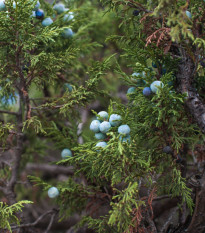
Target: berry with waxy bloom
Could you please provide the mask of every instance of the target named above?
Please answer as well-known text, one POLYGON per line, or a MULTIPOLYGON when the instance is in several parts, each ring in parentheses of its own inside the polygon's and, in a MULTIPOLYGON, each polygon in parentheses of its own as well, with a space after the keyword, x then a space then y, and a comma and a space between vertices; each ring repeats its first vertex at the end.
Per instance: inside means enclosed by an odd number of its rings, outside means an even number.
POLYGON ((73 29, 67 28, 65 28, 62 33, 62 36, 67 39, 71 38, 74 34, 75 33, 71 30, 73 29))
POLYGON ((136 91, 136 87, 131 87, 127 90, 127 94, 130 94, 135 92, 136 91))
POLYGON ((42 26, 47 27, 45 26, 50 26, 53 22, 53 20, 49 17, 45 18, 42 22, 42 26))
POLYGON ((70 149, 66 148, 67 149, 63 149, 61 153, 61 156, 64 160, 65 159, 72 156, 72 153, 70 149))
POLYGON ((150 86, 151 90, 153 93, 157 93, 157 92, 159 89, 159 87, 164 87, 164 84, 160 81, 154 81, 150 86))
POLYGON ((100 124, 99 128, 102 133, 107 133, 111 127, 111 125, 108 121, 104 121, 100 124))
POLYGON ((48 195, 50 198, 54 198, 58 196, 59 195, 59 191, 56 187, 52 187, 48 189, 48 195))
POLYGON ((126 142, 130 143, 131 138, 129 134, 125 136, 121 135, 120 135, 119 139, 121 140, 119 141, 126 142))
POLYGON ((192 17, 191 12, 187 11, 186 12, 187 17, 191 19, 192 17))
POLYGON ((118 127, 118 132, 119 134, 128 135, 130 132, 130 127, 129 126, 125 124, 126 125, 122 125, 118 127))
POLYGON ((116 114, 112 114, 109 119, 109 121, 112 127, 113 126, 116 127, 114 126, 119 126, 121 122, 122 119, 120 115, 116 114))
POLYGON ((69 12, 69 13, 64 15, 63 20, 65 22, 67 22, 73 19, 74 17, 74 16, 73 12, 69 12))
POLYGON ((100 131, 100 127, 99 129, 101 123, 100 122, 99 120, 93 120, 90 125, 90 130, 96 133, 97 133, 100 131))
MULTIPOLYGON (((101 111, 97 114, 99 115, 101 119, 106 120, 108 120, 108 113, 105 111, 101 111)), ((96 118, 99 120, 99 117, 96 118)))
POLYGON ((58 4, 55 4, 53 8, 57 13, 58 14, 60 14, 64 12, 65 10, 65 5, 61 3, 56 3, 58 4))
POLYGON ((102 140, 106 138, 106 134, 104 134, 100 132, 99 133, 95 133, 95 138, 99 140, 102 140))
POLYGON ((98 142, 95 147, 99 147, 103 148, 107 146, 107 143, 102 141, 100 142, 98 142))

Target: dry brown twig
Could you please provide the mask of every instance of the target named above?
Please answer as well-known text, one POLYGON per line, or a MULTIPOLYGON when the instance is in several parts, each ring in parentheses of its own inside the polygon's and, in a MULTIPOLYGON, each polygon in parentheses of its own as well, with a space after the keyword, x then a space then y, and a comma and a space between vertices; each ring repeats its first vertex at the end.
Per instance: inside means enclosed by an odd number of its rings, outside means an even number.
POLYGON ((166 39, 166 37, 170 37, 170 35, 169 34, 171 29, 169 28, 163 27, 165 28, 161 28, 157 30, 149 36, 146 40, 146 46, 145 44, 146 48, 154 39, 157 39, 157 47, 159 47, 160 42, 164 39, 166 39), (157 38, 157 34, 159 34, 158 39, 157 38))

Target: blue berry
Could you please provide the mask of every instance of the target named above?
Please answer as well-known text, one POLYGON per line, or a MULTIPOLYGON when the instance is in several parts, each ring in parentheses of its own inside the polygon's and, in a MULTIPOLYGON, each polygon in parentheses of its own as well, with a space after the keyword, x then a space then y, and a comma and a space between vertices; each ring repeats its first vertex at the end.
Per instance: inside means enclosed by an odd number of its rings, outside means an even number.
POLYGON ((107 146, 107 143, 102 141, 100 142, 98 142, 95 147, 99 147, 103 148, 107 146))
POLYGON ((119 141, 126 142, 130 143, 131 139, 130 140, 130 135, 129 134, 125 136, 120 135, 119 139, 121 140, 119 141))
POLYGON ((90 125, 90 130, 96 133, 98 133, 100 130, 99 126, 100 128, 100 121, 98 120, 93 120, 90 125))
POLYGON ((140 12, 141 11, 135 10, 134 9, 133 14, 134 16, 138 16, 140 12))
POLYGON ((158 89, 158 87, 162 87, 163 89, 164 85, 161 81, 154 81, 150 86, 151 90, 153 93, 157 93, 158 89))
POLYGON ((35 13, 37 19, 43 19, 44 17, 44 11, 42 9, 38 9, 35 13))
POLYGON ((134 72, 132 75, 134 77, 146 77, 146 73, 144 71, 139 73, 134 72))
POLYGON ((122 120, 120 115, 116 114, 112 114, 109 119, 109 121, 112 127, 113 126, 116 127, 114 126, 119 126, 121 122, 121 120, 122 120))
POLYGON ((122 125, 118 127, 118 133, 121 134, 126 135, 130 133, 130 127, 127 125, 122 125))
POLYGON ((152 62, 152 66, 153 68, 157 68, 157 67, 156 63, 152 62))
MULTIPOLYGON (((102 111, 97 114, 99 115, 101 119, 106 120, 108 120, 108 113, 106 111, 102 111)), ((99 120, 99 117, 96 118, 99 120)))
POLYGON ((36 17, 36 11, 32 11, 32 15, 31 13, 30 18, 36 17))
POLYGON ((141 73, 137 73, 135 72, 131 75, 134 77, 140 77, 141 75, 141 73))
POLYGON ((52 187, 48 189, 48 195, 50 198, 54 198, 58 196, 59 195, 59 191, 56 187, 52 187))
POLYGON ((163 152, 167 154, 172 154, 172 150, 170 146, 167 146, 163 148, 163 152))
POLYGON ((72 93, 72 89, 73 89, 71 85, 69 83, 65 83, 64 85, 65 89, 68 89, 70 93, 71 91, 72 93))
POLYGON ((104 134, 100 132, 101 133, 95 133, 95 138, 99 140, 102 140, 106 138, 106 134, 104 134))
POLYGON ((68 158, 66 157, 71 157, 72 155, 72 154, 71 150, 66 148, 67 149, 63 149, 61 153, 61 157, 64 159, 68 158))
POLYGON ((191 19, 192 17, 191 12, 187 11, 186 12, 187 17, 191 19))
POLYGON ((5 11, 6 9, 5 1, 4 0, 0 0, 0 11, 5 11))
POLYGON ((147 75, 146 74, 144 71, 140 73, 133 73, 132 75, 133 79, 132 77, 131 80, 136 82, 136 86, 139 87, 144 86, 146 83, 146 81, 141 78, 143 78, 147 75), (139 79, 136 79, 137 78, 139 79))
POLYGON ((40 2, 38 0, 36 4, 34 7, 33 11, 37 11, 40 7, 40 2))
POLYGON ((69 13, 64 15, 63 20, 63 21, 67 22, 73 19, 74 17, 73 12, 69 12, 69 13))
POLYGON ((108 121, 104 121, 100 124, 99 128, 102 133, 107 133, 111 127, 111 125, 108 121))
POLYGON ((62 36, 67 39, 72 37, 74 33, 73 33, 72 29, 68 28, 65 28, 63 32, 62 31, 62 36))
POLYGON ((143 90, 143 94, 144 96, 148 96, 152 94, 152 92, 150 88, 151 87, 145 87, 143 90))
POLYGON ((65 11, 65 7, 64 4, 60 3, 56 4, 55 4, 53 8, 58 14, 60 14, 64 12, 65 11))
POLYGON ((136 91, 136 87, 131 87, 127 90, 127 94, 130 94, 135 92, 136 91))
POLYGON ((53 20, 49 17, 47 18, 45 18, 42 22, 42 26, 47 27, 45 26, 50 26, 53 22, 53 20))

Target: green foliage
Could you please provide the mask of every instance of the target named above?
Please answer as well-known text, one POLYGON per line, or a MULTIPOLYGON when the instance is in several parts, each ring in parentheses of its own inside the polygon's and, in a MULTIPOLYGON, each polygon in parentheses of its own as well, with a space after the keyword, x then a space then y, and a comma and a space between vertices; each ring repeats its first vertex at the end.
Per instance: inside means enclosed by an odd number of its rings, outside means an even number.
POLYGON ((6 124, 0 123, 0 145, 4 148, 6 145, 6 141, 8 136, 10 132, 11 131, 13 130, 15 126, 12 124, 8 123, 6 124))
POLYGON ((22 200, 10 206, 2 202, 0 202, 0 226, 3 230, 4 228, 8 229, 12 233, 11 224, 15 223, 16 224, 20 224, 20 222, 17 216, 16 215, 17 213, 22 212, 22 208, 23 208, 25 204, 32 204, 33 202, 26 200, 22 200))
POLYGON ((41 121, 37 119, 37 116, 35 116, 27 120, 23 123, 23 128, 22 132, 23 131, 27 128, 32 127, 37 134, 40 133, 46 134, 46 133, 42 127, 41 121))
POLYGON ((130 225, 131 225, 133 208, 134 208, 138 209, 140 206, 144 204, 144 202, 140 200, 136 202, 136 200, 138 196, 138 183, 136 182, 131 182, 133 183, 129 183, 128 187, 113 197, 113 200, 117 199, 117 203, 111 203, 112 211, 110 211, 110 217, 108 223, 108 224, 112 226, 117 224, 118 233, 121 229, 129 230, 128 229, 130 225))
MULTIPOLYGON (((203 17, 202 11, 204 4, 199 1, 190 1, 189 5, 183 0, 163 0, 141 1, 102 0, 101 4, 96 1, 65 1, 65 5, 70 9, 59 15, 55 13, 51 4, 41 1, 46 16, 53 17, 53 24, 42 28, 40 20, 31 16, 35 1, 16 0, 16 8, 13 7, 14 0, 6 1, 8 12, 0 11, 0 99, 5 98, 5 103, 1 103, 2 112, 15 111, 9 116, 3 115, 0 124, 0 141, 3 149, 9 144, 7 141, 10 134, 16 135, 11 144, 18 144, 22 129, 26 140, 22 142, 23 159, 19 163, 22 170, 27 163, 47 155, 48 150, 70 148, 74 156, 57 162, 57 165, 71 165, 74 169, 74 175, 63 182, 58 182, 56 186, 60 194, 56 200, 59 207, 61 220, 77 213, 87 212, 80 222, 79 226, 87 225, 98 232, 128 232, 134 225, 133 219, 136 211, 143 217, 142 207, 151 205, 150 191, 156 188, 158 195, 169 194, 173 197, 180 197, 181 203, 185 203, 192 213, 194 204, 191 195, 192 190, 186 186, 186 178, 181 174, 182 165, 177 163, 178 153, 185 159, 190 155, 183 149, 188 145, 189 150, 194 149, 196 145, 203 145, 204 137, 185 107, 187 96, 178 92, 176 76, 178 71, 178 65, 182 58, 181 52, 184 48, 197 65, 200 53, 202 58, 205 46, 202 36, 204 28, 201 35, 197 35, 194 29, 201 25, 197 20, 203 17), (97 140, 88 136, 82 145, 78 143, 79 136, 78 125, 82 121, 81 108, 89 108, 88 104, 101 98, 100 107, 106 107, 109 115, 118 113, 122 118, 122 124, 128 124, 130 128, 130 142, 122 142, 118 133, 118 127, 112 127, 104 139, 108 145, 104 148, 96 148, 97 140), (135 87, 135 91, 124 98, 125 105, 110 92, 117 89, 120 81, 125 85, 135 87), (144 96, 142 90, 156 80, 162 81, 164 85, 154 94, 144 96), (72 38, 66 39, 62 37, 63 29, 70 27, 74 33, 72 38), (74 19, 66 23, 63 18, 67 12, 74 12, 74 19), (173 154, 165 154, 162 149, 168 145, 173 149, 173 154), (141 185, 148 190, 144 200, 140 193, 141 185), (17 103, 9 105, 9 97, 18 99, 17 103), (192 13, 192 20, 186 16, 186 9, 192 13), (133 16, 133 9, 139 10, 139 16, 133 16), (174 57, 170 51, 171 46, 177 51, 174 57), (105 213, 98 215, 98 210, 105 207, 105 213), (72 85, 72 91, 65 88, 65 84, 72 85), (106 88, 105 84, 111 82, 113 87, 106 88), (198 48, 194 53, 190 44, 198 48), (118 84, 113 81, 115 77, 119 78, 118 84), (141 74, 138 76, 131 76, 133 72, 141 74), (110 98, 115 100, 106 105, 110 98), (157 68, 152 67, 152 63, 156 64, 157 68)), ((22 201, 10 206, 0 203, 1 227, 11 230, 10 225, 19 221, 15 214, 22 209, 23 205, 32 202, 22 201)), ((199 73, 193 76, 193 82, 201 97, 204 98, 204 68, 198 64, 199 73)), ((55 181, 44 181, 41 177, 29 176, 30 181, 47 191, 55 181)), ((1 172, 1 177, 10 179, 9 167, 1 172)), ((93 110, 94 116, 97 112, 93 110)))
POLYGON ((192 190, 186 186, 186 179, 181 177, 181 175, 180 171, 175 168, 174 168, 172 172, 172 177, 173 183, 171 183, 171 185, 167 187, 168 189, 168 193, 171 193, 173 198, 174 197, 178 196, 182 193, 183 193, 182 198, 182 203, 186 203, 189 209, 192 215, 193 211, 194 204, 191 196, 191 192, 192 190))

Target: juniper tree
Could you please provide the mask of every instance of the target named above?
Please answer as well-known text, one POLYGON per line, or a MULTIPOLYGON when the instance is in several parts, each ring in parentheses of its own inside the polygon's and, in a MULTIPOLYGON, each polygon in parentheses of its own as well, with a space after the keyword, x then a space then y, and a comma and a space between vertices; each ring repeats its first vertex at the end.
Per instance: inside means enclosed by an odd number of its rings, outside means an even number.
MULTIPOLYGON (((100 75, 103 75, 110 66, 109 59, 91 64, 86 58, 97 51, 91 49, 98 45, 90 39, 99 40, 100 33, 91 38, 87 31, 93 30, 93 19, 89 22, 86 17, 97 14, 85 14, 90 2, 83 3, 84 10, 76 3, 68 3, 68 7, 76 6, 76 19, 69 25, 76 34, 68 40, 63 40, 61 36, 64 29, 61 15, 48 27, 42 28, 39 21, 29 17, 36 2, 17 1, 15 11, 11 0, 6 3, 9 12, 1 12, 1 55, 2 97, 6 99, 1 111, 11 117, 4 117, 1 127, 2 148, 6 150, 12 148, 15 154, 13 164, 4 161, 5 168, 2 177, 6 177, 7 183, 2 183, 1 190, 11 204, 16 202, 14 188, 17 182, 17 174, 30 158, 21 159, 22 155, 46 152, 46 140, 51 140, 55 147, 61 150, 69 146, 73 155, 58 162, 56 168, 65 169, 71 176, 63 182, 47 181, 41 177, 29 176, 30 181, 40 186, 45 194, 53 185, 59 189, 59 195, 55 199, 59 209, 48 212, 53 215, 47 229, 48 232, 57 213, 61 221, 77 213, 83 215, 77 227, 85 226, 95 232, 185 232, 204 232, 204 130, 204 64, 204 1, 168 1, 164 0, 154 1, 102 1, 106 14, 114 11, 121 33, 107 37, 106 43, 115 43, 120 59, 116 60, 114 72, 110 76, 118 76, 126 85, 134 88, 127 94, 128 104, 123 104, 115 98, 104 111, 108 111, 108 118, 93 110, 93 117, 97 117, 99 124, 110 121, 109 131, 99 128, 105 138, 97 140, 93 135, 84 137, 84 144, 78 144, 77 126, 73 116, 78 117, 79 113, 75 108, 85 105, 95 99, 96 95, 105 93, 96 89, 100 75), (19 110, 8 111, 8 96, 14 97, 19 95, 19 110), (31 91, 38 87, 43 91, 42 98, 37 100, 30 97, 31 91), (62 83, 72 80, 73 88, 71 92, 67 91, 62 95, 62 83), (84 86, 76 86, 82 83, 82 77, 87 70, 88 78, 84 86), (23 141, 30 145, 23 150, 23 141), (86 59, 76 59, 83 54, 86 59), (117 114, 112 121, 113 114, 117 114), (73 81, 69 76, 74 76, 73 81), (44 144, 39 142, 44 140, 44 144)), ((48 17, 54 13, 51 5, 41 2, 48 17)), ((3 223, 4 228, 9 226, 3 223)))

